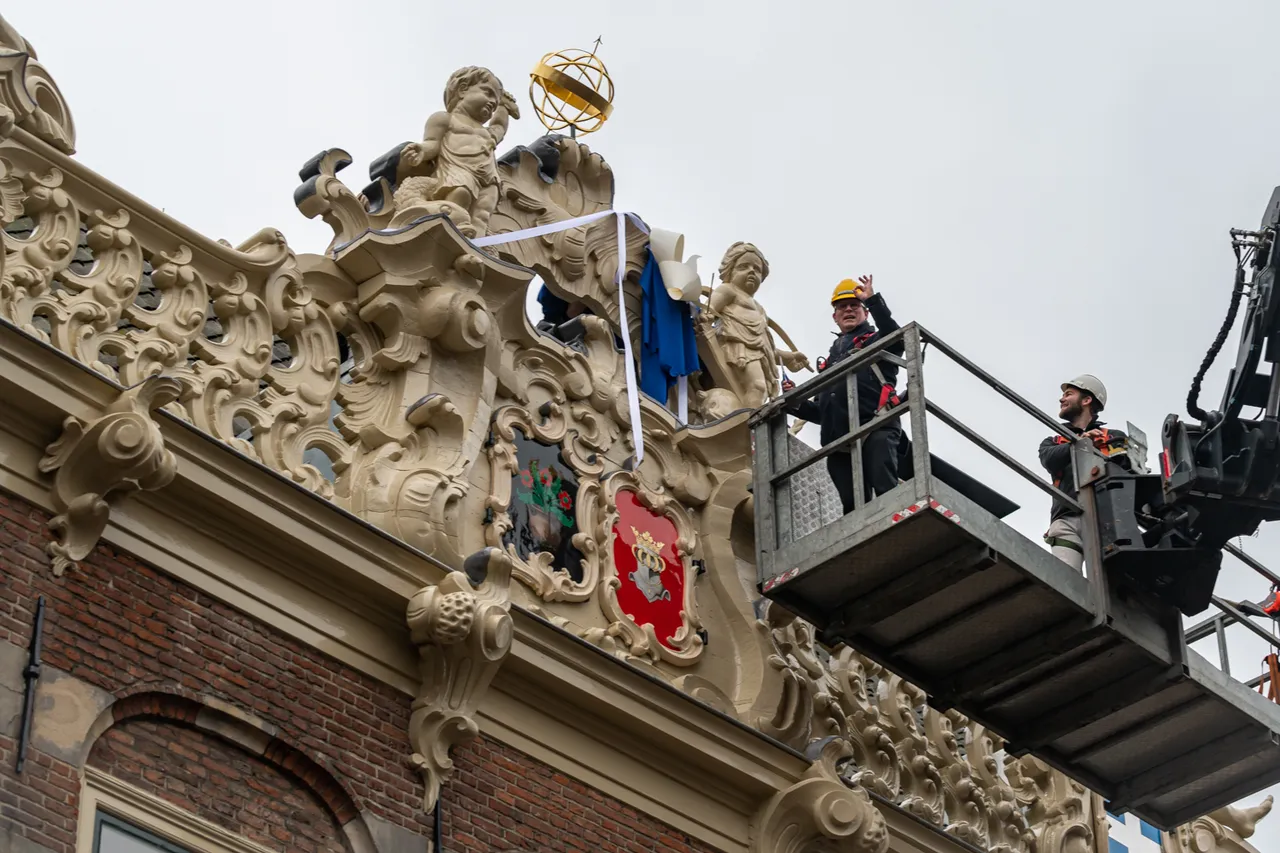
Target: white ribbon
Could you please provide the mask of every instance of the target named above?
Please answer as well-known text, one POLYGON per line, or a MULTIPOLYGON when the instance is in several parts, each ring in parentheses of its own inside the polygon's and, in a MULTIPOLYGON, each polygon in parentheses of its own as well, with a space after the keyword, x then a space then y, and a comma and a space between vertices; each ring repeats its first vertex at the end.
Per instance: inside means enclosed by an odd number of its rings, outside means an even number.
MULTIPOLYGON (((625 222, 628 218, 642 233, 649 234, 649 229, 636 214, 609 210, 513 232, 491 235, 473 240, 473 246, 484 247, 504 244, 560 232, 592 223, 611 215, 615 216, 617 224, 617 270, 615 276, 624 353, 624 367, 633 442, 637 466, 644 458, 643 435, 641 426, 639 393, 624 295, 623 282, 625 275, 626 251, 625 222)), ((680 416, 682 421, 687 421, 687 380, 680 376, 680 416)))

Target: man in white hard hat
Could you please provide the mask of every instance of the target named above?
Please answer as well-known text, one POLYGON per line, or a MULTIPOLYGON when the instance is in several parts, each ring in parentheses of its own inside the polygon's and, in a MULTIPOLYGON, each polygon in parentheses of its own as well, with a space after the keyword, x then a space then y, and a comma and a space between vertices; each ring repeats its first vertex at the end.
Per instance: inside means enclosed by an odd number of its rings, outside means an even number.
MULTIPOLYGON (((1071 431, 1092 440, 1101 453, 1127 470, 1132 469, 1128 456, 1128 437, 1121 431, 1106 428, 1097 417, 1107 403, 1107 393, 1104 385, 1095 375, 1083 374, 1061 385, 1060 416, 1071 431)), ((1079 571, 1083 565, 1082 517, 1079 510, 1055 497, 1052 505, 1050 526, 1044 537, 1055 555, 1079 571)), ((1052 478, 1054 486, 1072 498, 1077 496, 1071 453, 1071 442, 1063 436, 1057 435, 1044 439, 1039 448, 1040 461, 1052 478)))

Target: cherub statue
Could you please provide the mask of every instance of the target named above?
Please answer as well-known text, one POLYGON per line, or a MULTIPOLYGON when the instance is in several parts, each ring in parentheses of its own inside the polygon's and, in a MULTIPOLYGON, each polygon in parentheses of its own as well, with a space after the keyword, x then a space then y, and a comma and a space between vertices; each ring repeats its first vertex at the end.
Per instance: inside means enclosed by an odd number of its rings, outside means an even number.
POLYGON ((776 367, 780 364, 793 371, 809 368, 809 359, 801 352, 775 350, 766 312, 754 297, 769 272, 767 260, 754 244, 738 241, 728 249, 719 268, 720 285, 712 290, 710 298, 710 315, 721 324, 715 333, 727 363, 723 366, 729 373, 741 407, 756 408, 780 393, 776 367))
POLYGON ((489 220, 498 202, 499 186, 494 150, 506 135, 510 118, 520 118, 517 102, 490 70, 479 67, 465 67, 454 72, 447 82, 444 94, 445 110, 431 115, 426 124, 423 141, 405 146, 401 151, 398 170, 399 184, 394 195, 396 212, 391 225, 402 225, 425 213, 442 212, 450 216, 456 226, 471 238, 487 234, 489 220))

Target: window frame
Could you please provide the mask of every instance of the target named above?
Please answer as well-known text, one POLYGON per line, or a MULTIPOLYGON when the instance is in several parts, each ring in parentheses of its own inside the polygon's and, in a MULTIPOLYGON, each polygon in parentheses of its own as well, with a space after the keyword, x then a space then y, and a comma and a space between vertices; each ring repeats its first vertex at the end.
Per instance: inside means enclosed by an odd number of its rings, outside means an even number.
POLYGON ((104 827, 110 827, 124 834, 128 834, 163 853, 192 853, 189 848, 181 847, 172 842, 152 833, 105 810, 97 809, 95 813, 92 846, 93 853, 101 853, 101 835, 104 827))
MULTIPOLYGON (((77 846, 76 853, 96 853, 101 816, 130 830, 138 830, 166 845, 176 845, 172 853, 271 853, 275 852, 139 788, 129 784, 93 767, 86 767, 81 791, 77 846)), ((172 852, 162 847, 160 853, 172 852)))

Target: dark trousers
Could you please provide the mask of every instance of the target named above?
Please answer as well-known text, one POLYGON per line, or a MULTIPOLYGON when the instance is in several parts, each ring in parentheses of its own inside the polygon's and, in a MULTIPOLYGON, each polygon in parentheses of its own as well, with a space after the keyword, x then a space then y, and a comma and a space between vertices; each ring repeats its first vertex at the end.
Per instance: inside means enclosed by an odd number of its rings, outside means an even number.
MULTIPOLYGON (((862 458, 865 500, 870 501, 873 495, 882 495, 898 485, 898 449, 902 434, 901 428, 895 423, 873 432, 863 439, 862 458)), ((841 498, 844 514, 854 510, 854 490, 850 452, 836 452, 827 457, 828 472, 841 498)))

